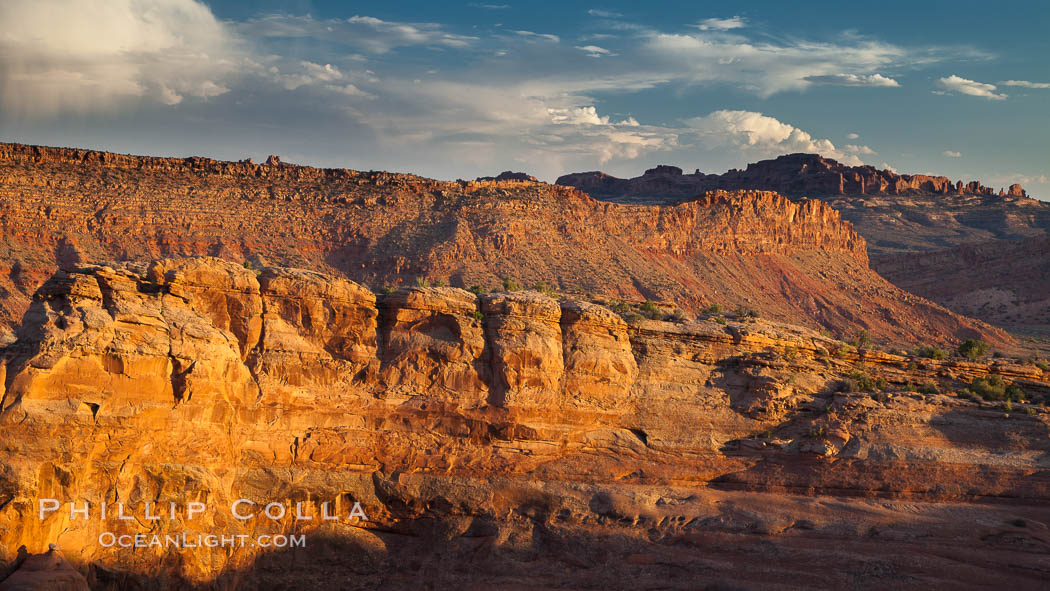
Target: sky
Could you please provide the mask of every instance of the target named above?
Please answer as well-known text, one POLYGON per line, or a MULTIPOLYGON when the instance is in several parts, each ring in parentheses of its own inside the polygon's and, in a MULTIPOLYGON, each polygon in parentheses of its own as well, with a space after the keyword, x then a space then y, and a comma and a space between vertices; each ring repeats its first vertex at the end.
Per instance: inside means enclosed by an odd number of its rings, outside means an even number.
POLYGON ((997 188, 1019 181, 1036 197, 1050 200, 1050 3, 1039 1, 782 2, 577 2, 573 1, 383 2, 164 0, 4 0, 0 5, 0 141, 93 148, 125 153, 263 160, 271 153, 300 164, 416 173, 440 179, 473 178, 512 169, 550 181, 567 172, 602 170, 618 176, 636 176, 659 162, 714 174, 785 153, 814 152, 845 162, 982 182, 997 188))

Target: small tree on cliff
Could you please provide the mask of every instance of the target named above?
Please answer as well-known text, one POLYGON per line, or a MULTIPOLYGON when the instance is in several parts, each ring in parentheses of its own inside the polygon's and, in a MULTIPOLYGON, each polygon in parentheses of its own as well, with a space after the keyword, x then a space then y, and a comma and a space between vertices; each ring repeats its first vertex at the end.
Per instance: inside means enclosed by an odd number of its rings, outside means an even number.
POLYGON ((987 353, 989 347, 988 343, 981 340, 973 339, 968 339, 958 347, 958 353, 962 356, 971 360, 975 360, 981 357, 987 353))

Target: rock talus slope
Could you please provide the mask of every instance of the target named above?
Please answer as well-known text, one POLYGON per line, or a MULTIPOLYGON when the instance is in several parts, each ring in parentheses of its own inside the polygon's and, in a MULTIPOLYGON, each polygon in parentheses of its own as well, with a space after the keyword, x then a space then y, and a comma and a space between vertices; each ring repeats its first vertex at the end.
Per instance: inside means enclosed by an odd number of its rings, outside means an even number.
POLYGON ((688 589, 731 582, 751 588, 974 588, 995 584, 1037 589, 1049 575, 1050 417, 1042 405, 979 403, 946 394, 915 394, 909 384, 929 382, 945 393, 992 372, 1023 388, 1031 401, 1050 395, 1050 375, 1035 366, 920 360, 853 348, 805 328, 765 321, 626 321, 603 306, 524 292, 475 294, 450 287, 409 288, 378 296, 356 283, 314 272, 273 267, 253 270, 214 257, 80 268, 56 274, 37 292, 13 343, 3 350, 4 387, 0 410, 0 556, 13 563, 20 545, 35 554, 56 542, 96 589, 196 585, 223 589, 411 587, 423 580, 444 588, 480 581, 503 588, 653 586, 688 589), (98 543, 103 532, 130 534, 307 534, 307 548, 119 549, 98 543), (239 498, 343 516, 359 502, 369 520, 235 519, 228 506, 239 498), (39 498, 126 504, 132 521, 74 518, 65 508, 39 520, 39 498), (186 507, 193 500, 209 507, 199 519, 148 520, 143 505, 186 507), (885 384, 881 395, 849 391, 860 372, 885 384))
POLYGON ((10 266, 0 274, 4 318, 11 327, 27 309, 32 292, 57 268, 89 263, 142 260, 166 256, 217 256, 235 261, 302 267, 337 275, 375 287, 412 284, 419 278, 454 286, 491 288, 509 279, 527 287, 543 285, 563 293, 670 302, 692 313, 712 303, 753 308, 774 319, 828 329, 845 337, 866 329, 878 339, 902 345, 979 337, 1009 347, 1012 338, 997 329, 956 315, 892 286, 869 269, 864 241, 839 214, 819 201, 794 202, 770 191, 717 192, 677 205, 627 205, 599 202, 574 189, 520 180, 447 183, 401 174, 312 168, 282 164, 259 165, 194 158, 183 159, 128 156, 93 151, 0 144, 0 259, 10 266))

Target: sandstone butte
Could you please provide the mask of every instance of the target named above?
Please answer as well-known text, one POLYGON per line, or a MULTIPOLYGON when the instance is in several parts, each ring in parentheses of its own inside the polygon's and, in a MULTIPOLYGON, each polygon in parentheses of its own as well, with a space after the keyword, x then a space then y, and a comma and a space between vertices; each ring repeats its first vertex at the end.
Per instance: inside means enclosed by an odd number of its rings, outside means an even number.
MULTIPOLYGON (((543 286, 584 299, 609 298, 665 302, 693 314, 714 303, 730 310, 745 306, 777 321, 802 324, 850 339, 864 330, 886 345, 901 348, 925 342, 950 344, 977 336, 1008 352, 1017 344, 1004 331, 959 315, 896 287, 869 269, 865 240, 835 210, 818 200, 793 201, 771 191, 715 191, 679 204, 638 205, 601 202, 576 189, 522 180, 441 182, 410 175, 290 166, 273 157, 268 164, 131 156, 84 150, 0 144, 0 266, 0 289, 5 290, 0 317, 11 331, 28 307, 32 293, 58 268, 175 256, 216 256, 237 262, 305 268, 343 277, 375 288, 414 284, 418 278, 459 287, 493 288, 507 279, 527 287, 543 286)), ((521 179, 520 172, 500 177, 521 179)))
POLYGON ((1050 413, 1050 373, 999 358, 987 363, 924 359, 854 348, 806 328, 759 319, 633 320, 629 323, 602 305, 522 291, 476 294, 452 287, 410 287, 379 295, 348 279, 275 266, 255 270, 207 256, 58 271, 37 291, 12 343, 3 349, 0 456, 0 555, 13 573, 0 589, 178 589, 196 586, 215 589, 516 588, 809 588, 1038 589, 1050 575, 1050 413), (258 548, 106 549, 97 540, 106 531, 122 534, 226 533, 251 535, 298 532, 308 536, 308 547, 266 551, 258 548), (326 501, 342 516, 357 501, 369 521, 306 522, 234 519, 226 508, 238 498, 305 506, 315 516, 326 501), (39 498, 127 504, 136 521, 72 519, 66 508, 38 520, 39 498), (994 373, 1025 390, 1026 402, 1010 406, 953 395, 973 379, 994 373), (143 503, 186 505, 205 502, 210 510, 198 519, 144 521, 143 503), (880 393, 856 392, 864 378, 879 381, 880 393))

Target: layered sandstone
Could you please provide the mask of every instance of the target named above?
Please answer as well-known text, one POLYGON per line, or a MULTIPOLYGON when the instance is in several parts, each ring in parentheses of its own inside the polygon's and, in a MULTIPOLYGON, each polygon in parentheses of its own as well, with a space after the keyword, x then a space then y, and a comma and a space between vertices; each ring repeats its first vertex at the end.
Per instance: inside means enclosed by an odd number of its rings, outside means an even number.
POLYGON ((10 563, 23 543, 32 554, 55 542, 98 588, 176 588, 189 581, 228 589, 310 585, 319 588, 407 587, 427 580, 446 588, 480 580, 498 586, 596 585, 616 589, 625 580, 680 589, 731 579, 755 588, 779 588, 787 579, 808 587, 877 586, 962 587, 995 583, 1035 589, 1045 581, 1050 463, 1050 416, 1039 402, 1050 395, 1050 375, 1031 364, 921 360, 849 346, 801 327, 762 321, 712 317, 676 322, 624 319, 601 305, 517 291, 475 294, 448 287, 407 288, 378 296, 357 283, 308 271, 271 267, 254 270, 213 257, 87 267, 59 273, 42 286, 4 356, 4 387, 0 407, 0 554, 10 563), (97 538, 103 533, 306 533, 313 546, 265 553, 258 548, 180 550, 103 548, 97 538), (355 501, 367 509, 369 521, 236 520, 226 510, 238 498, 303 505, 315 516, 327 501, 343 516, 355 501), (140 517, 133 521, 71 519, 68 511, 37 519, 37 498, 124 503, 140 517), (992 373, 1024 388, 1027 401, 1011 408, 952 396, 971 379, 992 373), (145 504, 206 502, 212 509, 200 520, 143 520, 145 504), (857 371, 886 380, 881 394, 853 392, 841 384, 857 371), (907 383, 933 382, 943 394, 908 393, 907 383), (830 568, 800 572, 796 565, 819 556, 830 568))
POLYGON ((814 198, 828 203, 865 238, 869 252, 874 258, 909 252, 923 252, 996 239, 1015 239, 1040 235, 1050 230, 1050 204, 1029 197, 1020 184, 996 191, 977 182, 952 181, 944 176, 903 175, 869 166, 851 167, 814 154, 794 154, 750 164, 745 170, 732 170, 724 174, 684 173, 677 167, 659 166, 631 179, 621 179, 599 172, 574 173, 560 177, 556 184, 576 187, 599 199, 627 203, 674 203, 692 199, 712 190, 753 190, 774 191, 792 198, 814 198))
MULTIPOLYGON (((28 308, 30 295, 57 268, 169 256, 215 256, 259 266, 280 264, 333 274, 374 287, 410 285, 419 280, 456 286, 491 288, 509 280, 528 287, 544 285, 560 293, 667 302, 692 313, 712 304, 753 308, 774 319, 805 324, 847 337, 865 329, 883 342, 946 342, 978 336, 1007 348, 1011 337, 991 327, 959 316, 892 286, 868 269, 865 242, 837 212, 818 201, 794 201, 766 191, 712 192, 692 201, 671 205, 624 205, 596 201, 578 190, 523 180, 441 182, 403 174, 312 168, 295 165, 129 156, 83 150, 1 144, 0 149, 0 259, 10 265, 0 276, 4 320, 12 327, 28 308)), ((258 326, 237 327, 238 338, 249 339, 258 326)))

